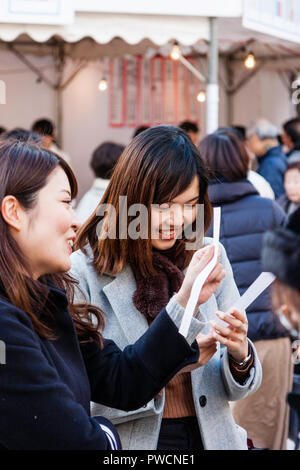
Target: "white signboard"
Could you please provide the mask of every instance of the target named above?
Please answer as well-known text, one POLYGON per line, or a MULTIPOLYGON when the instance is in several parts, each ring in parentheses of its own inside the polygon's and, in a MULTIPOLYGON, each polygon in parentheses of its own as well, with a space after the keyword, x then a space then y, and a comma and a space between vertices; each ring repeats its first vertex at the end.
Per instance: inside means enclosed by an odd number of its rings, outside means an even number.
POLYGON ((128 14, 169 15, 192 16, 216 16, 233 17, 242 16, 242 0, 231 0, 227 1, 221 0, 212 0, 208 1, 200 0, 190 0, 186 3, 181 0, 151 0, 151 2, 147 2, 139 0, 111 0, 107 2, 96 0, 74 0, 76 11, 117 13, 128 14))
POLYGON ((300 43, 300 0, 245 0, 243 19, 243 26, 247 28, 287 40, 300 43))
POLYGON ((0 0, 0 23, 13 23, 36 24, 53 24, 57 25, 62 24, 71 24, 74 20, 74 3, 69 0, 0 0))

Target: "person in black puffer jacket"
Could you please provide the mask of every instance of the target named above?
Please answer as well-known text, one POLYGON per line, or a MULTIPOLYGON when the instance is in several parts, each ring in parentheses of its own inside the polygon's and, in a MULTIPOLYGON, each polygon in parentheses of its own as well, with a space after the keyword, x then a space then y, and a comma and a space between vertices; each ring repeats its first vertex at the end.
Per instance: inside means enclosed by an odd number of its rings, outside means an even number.
MULTIPOLYGON (((208 192, 211 204, 222 208, 220 239, 225 248, 233 270, 234 277, 241 296, 263 270, 260 259, 261 255, 263 235, 267 231, 283 225, 285 220, 285 214, 276 202, 259 196, 257 191, 247 178, 249 158, 245 146, 233 132, 220 130, 204 138, 199 145, 200 152, 211 172, 211 179, 208 192)), ((262 448, 277 449, 285 449, 288 430, 288 408, 285 398, 291 386, 292 376, 291 349, 289 333, 283 326, 278 317, 272 310, 272 303, 270 289, 266 289, 249 307, 247 311, 249 337, 254 341, 263 367, 263 380, 260 388, 253 396, 232 404, 234 417, 237 423, 246 429, 255 446, 262 448)), ((211 236, 212 226, 206 235, 211 236)))

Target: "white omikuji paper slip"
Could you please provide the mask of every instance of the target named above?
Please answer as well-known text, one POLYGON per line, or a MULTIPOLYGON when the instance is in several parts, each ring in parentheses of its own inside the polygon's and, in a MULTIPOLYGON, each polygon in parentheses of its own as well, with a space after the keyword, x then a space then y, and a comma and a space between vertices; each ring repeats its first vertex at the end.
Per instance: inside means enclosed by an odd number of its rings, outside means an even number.
MULTIPOLYGON (((232 306, 232 307, 227 310, 226 314, 228 314, 231 310, 235 309, 241 312, 247 309, 252 302, 268 287, 269 287, 276 277, 272 273, 268 272, 262 272, 257 278, 244 293, 232 306)), ((218 318, 217 320, 221 325, 228 326, 228 323, 223 321, 218 318)))
MULTIPOLYGON (((214 208, 213 219, 213 234, 214 256, 210 262, 197 277, 193 285, 188 303, 185 310, 179 330, 179 333, 185 337, 187 336, 191 321, 203 286, 210 273, 211 273, 216 264, 218 255, 218 248, 220 232, 221 208, 214 208)), ((269 272, 262 272, 246 291, 225 313, 228 314, 231 310, 235 309, 241 312, 247 308, 275 279, 275 276, 269 272)), ((229 324, 216 317, 218 323, 225 326, 229 324)), ((210 323, 206 321, 202 323, 210 323)))
POLYGON ((214 268, 216 264, 218 256, 218 248, 220 232, 221 209, 222 208, 218 207, 213 209, 213 236, 214 254, 212 259, 206 266, 198 275, 195 280, 191 292, 190 297, 187 304, 182 320, 179 330, 179 333, 186 337, 187 337, 188 332, 190 325, 198 300, 201 290, 207 278, 214 268))

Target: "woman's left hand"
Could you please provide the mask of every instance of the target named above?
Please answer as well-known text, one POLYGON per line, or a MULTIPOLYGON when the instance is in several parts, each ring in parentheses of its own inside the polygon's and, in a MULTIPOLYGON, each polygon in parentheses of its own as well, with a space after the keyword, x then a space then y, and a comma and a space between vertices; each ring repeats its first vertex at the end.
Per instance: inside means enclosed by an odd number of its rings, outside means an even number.
POLYGON ((222 344, 226 346, 229 354, 238 362, 242 362, 248 355, 248 341, 247 339, 248 323, 246 316, 236 310, 232 310, 228 315, 220 311, 216 312, 216 315, 222 320, 229 324, 228 326, 224 326, 215 321, 210 322, 213 328, 213 337, 222 344))

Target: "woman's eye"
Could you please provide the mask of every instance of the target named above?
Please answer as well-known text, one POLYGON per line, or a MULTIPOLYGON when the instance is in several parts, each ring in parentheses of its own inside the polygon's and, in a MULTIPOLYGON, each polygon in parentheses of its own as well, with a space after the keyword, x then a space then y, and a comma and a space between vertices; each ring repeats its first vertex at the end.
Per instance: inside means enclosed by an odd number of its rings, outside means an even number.
POLYGON ((72 201, 73 200, 66 200, 64 201, 61 202, 68 204, 69 205, 71 205, 72 201))
POLYGON ((196 206, 196 204, 186 204, 183 206, 189 210, 191 210, 195 208, 196 206))

